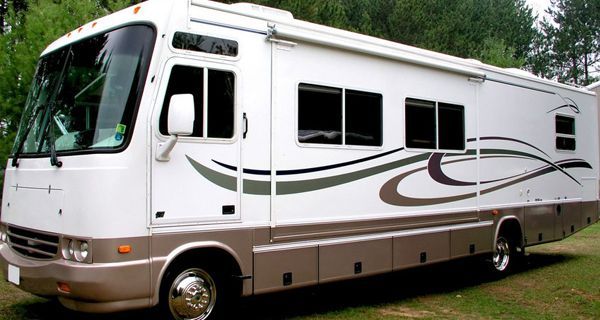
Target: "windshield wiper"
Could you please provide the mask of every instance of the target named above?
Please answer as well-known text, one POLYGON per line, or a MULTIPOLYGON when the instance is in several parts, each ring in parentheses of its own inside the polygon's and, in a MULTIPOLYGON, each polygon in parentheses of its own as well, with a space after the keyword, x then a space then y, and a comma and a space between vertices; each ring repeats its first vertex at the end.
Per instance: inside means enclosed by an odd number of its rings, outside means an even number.
POLYGON ((13 155, 12 164, 11 162, 12 167, 18 167, 18 160, 20 153, 21 153, 28 135, 32 128, 36 118, 37 118, 37 115, 41 109, 39 105, 36 105, 27 126, 21 141, 20 142, 14 154, 13 155))
MULTIPOLYGON (((50 162, 52 166, 55 166, 59 168, 62 167, 62 162, 57 159, 56 149, 55 144, 55 135, 53 127, 53 123, 52 119, 49 119, 46 129, 47 130, 46 135, 47 143, 49 144, 50 152, 50 162)), ((52 116, 54 103, 53 102, 48 105, 48 111, 51 118, 52 116)))
POLYGON ((53 111, 55 103, 59 93, 62 89, 63 82, 66 76, 65 74, 68 67, 71 61, 73 54, 72 48, 69 48, 58 80, 47 105, 46 106, 46 116, 48 120, 46 123, 45 133, 45 137, 50 149, 50 161, 51 165, 60 168, 64 164, 58 160, 55 145, 55 134, 53 128, 53 111))

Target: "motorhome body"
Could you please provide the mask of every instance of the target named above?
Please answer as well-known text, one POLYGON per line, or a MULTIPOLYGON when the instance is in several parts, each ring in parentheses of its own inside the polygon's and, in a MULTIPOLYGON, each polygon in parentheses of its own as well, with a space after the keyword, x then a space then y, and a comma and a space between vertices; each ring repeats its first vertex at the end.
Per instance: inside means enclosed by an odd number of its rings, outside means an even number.
POLYGON ((247 4, 227 5, 200 0, 184 1, 149 1, 87 24, 52 43, 42 55, 14 149, 6 171, 2 209, 0 260, 5 278, 23 289, 42 296, 56 296, 68 308, 90 312, 108 312, 164 304, 174 318, 204 318, 215 314, 224 291, 252 295, 399 270, 472 255, 489 254, 496 269, 504 271, 515 253, 524 247, 562 239, 598 220, 598 129, 595 96, 588 91, 540 79, 529 75, 296 20, 288 12, 247 4))

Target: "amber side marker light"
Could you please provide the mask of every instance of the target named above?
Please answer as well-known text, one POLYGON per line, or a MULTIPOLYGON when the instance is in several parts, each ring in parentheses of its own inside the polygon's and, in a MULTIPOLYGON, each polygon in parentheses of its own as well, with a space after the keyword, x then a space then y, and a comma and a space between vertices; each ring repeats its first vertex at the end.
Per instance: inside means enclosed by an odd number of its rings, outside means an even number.
POLYGON ((131 252, 131 246, 129 245, 122 245, 118 247, 118 252, 121 254, 126 254, 131 252))
POLYGON ((71 292, 71 288, 70 288, 69 284, 62 282, 57 282, 57 286, 58 290, 62 292, 69 293, 71 292))
POLYGON ((134 13, 135 14, 136 14, 140 11, 141 7, 142 6, 138 6, 136 7, 135 7, 133 11, 134 13))
POLYGON ((499 210, 496 210, 496 209, 492 211, 492 215, 493 215, 495 216, 499 214, 499 210))

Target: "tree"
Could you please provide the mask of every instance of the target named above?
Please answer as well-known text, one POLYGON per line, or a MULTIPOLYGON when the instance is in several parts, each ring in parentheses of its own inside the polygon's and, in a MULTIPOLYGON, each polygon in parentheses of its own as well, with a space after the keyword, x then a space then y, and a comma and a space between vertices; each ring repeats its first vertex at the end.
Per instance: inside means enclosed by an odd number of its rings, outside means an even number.
POLYGON ((526 6, 525 0, 405 0, 401 1, 389 0, 332 0, 328 1, 308 0, 258 0, 257 3, 290 11, 294 14, 296 18, 367 34, 410 45, 466 58, 476 58, 488 63, 509 67, 519 67, 523 65, 530 49, 530 45, 536 33, 532 10, 526 6))
POLYGON ((0 168, 4 169, 7 158, 10 153, 30 85, 38 58, 45 47, 54 40, 83 24, 130 4, 130 0, 111 0, 91 1, 69 0, 39 0, 30 2, 18 1, 13 1, 13 6, 9 6, 5 16, 7 25, 11 26, 7 32, 0 35, 0 96, 0 168))
POLYGON ((545 54, 540 57, 536 55, 531 58, 534 72, 538 75, 556 79, 561 82, 570 82, 580 85, 586 85, 592 83, 595 79, 589 72, 600 63, 600 16, 600 0, 551 0, 551 6, 547 10, 551 17, 552 21, 544 20, 541 24, 541 31, 542 35, 538 44, 541 52, 545 54), (544 63, 548 63, 549 68, 543 70, 544 63))

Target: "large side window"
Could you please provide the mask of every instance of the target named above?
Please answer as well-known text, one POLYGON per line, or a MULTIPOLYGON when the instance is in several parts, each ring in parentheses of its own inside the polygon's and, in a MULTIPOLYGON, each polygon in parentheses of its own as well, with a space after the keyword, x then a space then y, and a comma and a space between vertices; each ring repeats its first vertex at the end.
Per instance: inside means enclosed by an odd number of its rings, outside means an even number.
POLYGON ((436 115, 435 102, 414 99, 406 99, 405 116, 406 142, 406 146, 410 148, 432 149, 436 149, 436 138, 437 134, 436 125, 436 115))
POLYGON ((574 151, 576 148, 575 123, 575 119, 572 117, 560 115, 556 115, 555 121, 556 137, 556 149, 561 150, 574 151))
POLYGON ((382 95, 371 93, 352 90, 345 90, 345 143, 349 145, 382 146, 382 95))
POLYGON ((464 150, 465 148, 464 110, 464 106, 444 103, 438 103, 438 123, 439 125, 438 148, 444 150, 464 150))
POLYGON ((300 142, 307 143, 330 144, 342 144, 342 90, 337 88, 318 86, 307 84, 300 84, 299 88, 298 105, 298 138, 300 142))
POLYGON ((234 134, 234 125, 235 121, 234 110, 235 77, 233 73, 224 71, 210 70, 203 68, 177 65, 172 68, 159 121, 159 130, 161 134, 168 135, 168 113, 171 96, 178 94, 192 94, 194 98, 195 110, 195 119, 192 137, 221 138, 232 138, 234 134))
POLYGON ((465 131, 464 106, 425 100, 407 98, 405 102, 405 121, 406 147, 411 148, 439 150, 465 150, 465 131))
POLYGON ((364 146, 382 146, 382 98, 380 94, 315 85, 303 83, 299 85, 298 94, 298 141, 302 143, 364 146))

